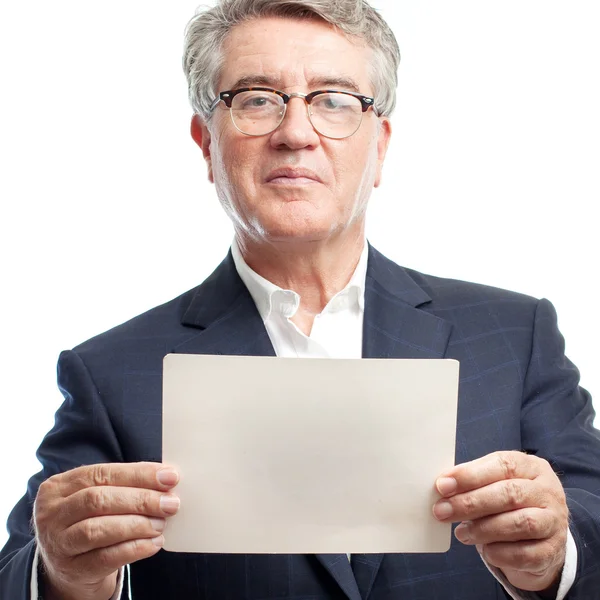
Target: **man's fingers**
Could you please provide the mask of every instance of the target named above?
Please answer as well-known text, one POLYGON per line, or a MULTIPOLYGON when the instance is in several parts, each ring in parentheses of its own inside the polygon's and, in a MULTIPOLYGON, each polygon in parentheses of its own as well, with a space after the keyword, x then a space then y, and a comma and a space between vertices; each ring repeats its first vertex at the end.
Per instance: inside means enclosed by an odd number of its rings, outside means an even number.
POLYGON ((80 521, 95 517, 114 515, 126 515, 133 514, 159 518, 163 518, 175 514, 179 508, 179 498, 173 494, 144 489, 104 486, 102 487, 92 487, 81 490, 64 499, 59 508, 58 513, 54 517, 61 525, 64 530, 80 521))
POLYGON ((510 569, 526 572, 531 575, 544 575, 556 562, 557 550, 554 544, 549 540, 533 541, 535 540, 526 541, 488 544, 483 546, 482 555, 488 563, 503 570, 510 569))
POLYGON ((132 540, 101 549, 94 550, 78 557, 73 560, 73 566, 74 572, 87 573, 93 572, 100 577, 104 577, 108 576, 118 569, 126 565, 151 556, 157 553, 165 542, 162 534, 152 539, 148 538, 132 540))
POLYGON ((528 540, 541 540, 552 536, 555 532, 555 521, 551 512, 538 508, 529 508, 508 512, 472 521, 463 522, 455 530, 455 537, 464 544, 475 545, 528 540))
POLYGON ((460 464, 443 474, 436 482, 437 491, 443 496, 448 496, 480 488, 495 482, 510 479, 534 479, 551 469, 547 462, 537 457, 514 451, 498 451, 470 462, 460 464))
POLYGON ((480 489, 476 489, 444 498, 437 502, 434 507, 434 515, 440 520, 462 521, 479 519, 504 512, 530 507, 536 507, 545 508, 547 501, 538 483, 527 479, 513 479, 494 482, 480 489))
POLYGON ((50 578, 58 591, 66 586, 69 590, 99 585, 112 587, 115 571, 124 565, 156 554, 165 541, 160 532, 163 520, 179 510, 179 499, 169 491, 178 483, 178 474, 174 469, 158 463, 142 462, 125 464, 100 464, 81 467, 49 478, 40 485, 34 507, 34 519, 38 544, 50 578))
POLYGON ((51 480, 57 487, 57 492, 63 497, 67 497, 85 488, 100 486, 131 487, 158 490, 169 490, 178 482, 178 474, 173 468, 160 463, 148 462, 139 462, 137 463, 111 463, 83 466, 55 476, 51 480))
POLYGON ((152 539, 160 536, 165 526, 165 519, 159 518, 150 518, 138 515, 118 515, 112 516, 95 517, 76 523, 61 533, 57 541, 61 551, 65 557, 75 557, 98 549, 105 548, 125 542, 141 539, 152 539))

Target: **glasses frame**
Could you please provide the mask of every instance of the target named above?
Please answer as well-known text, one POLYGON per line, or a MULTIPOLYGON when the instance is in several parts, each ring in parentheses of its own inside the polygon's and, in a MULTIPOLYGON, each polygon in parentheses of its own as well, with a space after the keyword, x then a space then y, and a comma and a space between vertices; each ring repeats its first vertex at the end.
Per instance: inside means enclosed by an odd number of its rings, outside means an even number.
POLYGON ((253 137, 258 137, 269 134, 276 130, 284 120, 287 109, 287 105, 292 98, 300 98, 304 100, 307 106, 307 113, 312 126, 319 134, 332 139, 344 139, 351 136, 359 129, 362 122, 362 115, 371 107, 375 115, 379 116, 374 104, 374 98, 358 93, 339 90, 317 90, 307 94, 299 93, 292 93, 288 94, 279 90, 267 87, 258 87, 254 86, 228 90, 220 92, 210 107, 211 112, 215 110, 221 100, 229 110, 232 123, 239 132, 245 135, 253 137), (348 95, 356 98, 360 101, 362 110, 361 119, 356 129, 351 133, 340 138, 328 136, 320 132, 313 122, 310 107, 311 103, 315 97, 327 93, 331 93, 348 95), (272 130, 261 134, 250 134, 243 131, 237 126, 233 117, 232 102, 236 95, 249 91, 262 91, 274 93, 282 98, 284 105, 283 113, 279 122, 272 130))

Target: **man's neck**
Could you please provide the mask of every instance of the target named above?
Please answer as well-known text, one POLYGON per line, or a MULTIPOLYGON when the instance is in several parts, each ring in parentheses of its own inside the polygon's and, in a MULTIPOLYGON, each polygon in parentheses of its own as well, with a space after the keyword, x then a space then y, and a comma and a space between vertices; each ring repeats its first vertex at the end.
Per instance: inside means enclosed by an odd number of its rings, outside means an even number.
POLYGON ((300 242, 260 243, 235 237, 246 264, 257 273, 280 288, 294 290, 301 298, 300 307, 292 320, 306 335, 310 333, 315 316, 320 314, 331 298, 347 285, 355 271, 365 244, 364 229, 363 227, 353 235, 348 235, 342 239, 331 239, 324 242, 300 242))

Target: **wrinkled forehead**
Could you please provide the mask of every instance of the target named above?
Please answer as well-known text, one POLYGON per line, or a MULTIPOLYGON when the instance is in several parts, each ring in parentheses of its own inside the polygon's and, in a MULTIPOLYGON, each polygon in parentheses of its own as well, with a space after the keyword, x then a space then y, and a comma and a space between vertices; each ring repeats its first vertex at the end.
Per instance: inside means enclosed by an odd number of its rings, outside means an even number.
POLYGON ((234 27, 226 38, 223 48, 223 61, 218 90, 232 89, 254 85, 264 85, 285 91, 309 91, 326 88, 344 89, 372 95, 370 72, 372 51, 362 40, 348 36, 331 25, 317 18, 296 18, 264 17, 248 21, 234 27))

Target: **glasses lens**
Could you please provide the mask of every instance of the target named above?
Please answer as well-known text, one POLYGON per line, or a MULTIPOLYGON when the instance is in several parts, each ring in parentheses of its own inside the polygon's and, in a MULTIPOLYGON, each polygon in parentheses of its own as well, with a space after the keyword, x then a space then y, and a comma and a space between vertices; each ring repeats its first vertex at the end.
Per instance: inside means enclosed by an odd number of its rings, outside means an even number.
POLYGON ((342 138, 350 136, 357 130, 361 123, 363 114, 361 101, 357 98, 347 94, 330 92, 316 95, 310 105, 311 120, 314 126, 322 135, 333 138, 342 138))
POLYGON ((231 115, 234 125, 243 133, 250 135, 263 135, 272 131, 278 127, 285 111, 285 106, 282 98, 276 93, 256 90, 242 92, 234 96, 231 107, 231 115))

